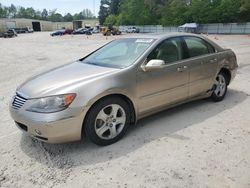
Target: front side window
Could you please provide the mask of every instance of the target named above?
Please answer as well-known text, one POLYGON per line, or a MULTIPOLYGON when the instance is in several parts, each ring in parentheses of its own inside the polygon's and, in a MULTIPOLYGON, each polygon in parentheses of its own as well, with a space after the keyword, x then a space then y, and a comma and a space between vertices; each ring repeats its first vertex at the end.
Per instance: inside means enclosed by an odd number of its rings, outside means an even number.
POLYGON ((164 41, 155 48, 148 57, 148 61, 153 59, 157 59, 164 60, 166 64, 169 64, 180 60, 183 59, 182 42, 183 41, 179 38, 171 38, 164 41))
POLYGON ((186 43, 188 50, 189 56, 190 58, 193 57, 205 55, 210 53, 214 53, 215 51, 213 47, 205 41, 204 40, 197 37, 184 37, 184 39, 186 43))
POLYGON ((138 39, 134 38, 136 39, 124 39, 116 40, 108 44, 82 60, 82 63, 90 64, 107 67, 120 68, 124 68, 129 66, 133 64, 152 44, 154 41, 154 39, 138 39))

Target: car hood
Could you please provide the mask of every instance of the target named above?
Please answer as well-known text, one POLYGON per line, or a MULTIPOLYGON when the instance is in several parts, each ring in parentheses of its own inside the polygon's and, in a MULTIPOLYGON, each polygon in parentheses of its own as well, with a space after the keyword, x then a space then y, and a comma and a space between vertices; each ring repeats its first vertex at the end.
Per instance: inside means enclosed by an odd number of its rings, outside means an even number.
POLYGON ((16 91, 26 98, 35 98, 54 95, 63 94, 62 92, 73 92, 66 90, 74 89, 74 86, 78 84, 83 84, 99 77, 101 77, 114 72, 118 71, 119 69, 98 66, 86 64, 79 62, 74 62, 76 63, 69 64, 49 71, 33 77, 22 84, 16 91))

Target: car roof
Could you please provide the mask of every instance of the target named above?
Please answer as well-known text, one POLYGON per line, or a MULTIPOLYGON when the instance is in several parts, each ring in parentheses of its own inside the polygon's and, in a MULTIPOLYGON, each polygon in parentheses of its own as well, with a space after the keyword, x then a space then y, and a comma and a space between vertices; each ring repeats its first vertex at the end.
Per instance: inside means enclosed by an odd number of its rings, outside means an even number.
POLYGON ((168 33, 158 33, 142 34, 137 34, 124 36, 124 38, 141 38, 156 39, 162 39, 170 37, 185 36, 197 36, 202 38, 202 36, 196 34, 186 33, 174 32, 170 32, 168 33))
POLYGON ((149 39, 162 40, 166 39, 170 37, 174 37, 191 36, 198 37, 202 39, 203 39, 208 42, 215 47, 217 51, 221 51, 224 49, 219 46, 219 45, 207 38, 201 35, 189 33, 179 32, 170 32, 166 33, 156 33, 144 34, 140 34, 126 35, 122 38, 127 38, 144 39, 149 39))

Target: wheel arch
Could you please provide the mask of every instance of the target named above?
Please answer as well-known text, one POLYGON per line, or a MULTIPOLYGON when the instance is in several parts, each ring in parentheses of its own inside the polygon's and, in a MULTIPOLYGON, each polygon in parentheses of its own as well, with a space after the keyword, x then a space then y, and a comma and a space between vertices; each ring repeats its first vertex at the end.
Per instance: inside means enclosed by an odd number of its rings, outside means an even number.
POLYGON ((82 127, 82 136, 85 135, 85 129, 84 129, 86 118, 88 115, 93 106, 95 105, 102 100, 106 99, 107 98, 114 97, 118 97, 125 101, 126 101, 127 105, 128 104, 131 111, 131 121, 130 119, 131 124, 132 124, 136 123, 137 119, 137 117, 135 105, 133 101, 132 102, 131 98, 124 94, 120 93, 113 93, 109 94, 106 95, 102 96, 101 96, 94 100, 94 103, 92 99, 92 102, 87 106, 89 106, 83 120, 82 127))
POLYGON ((226 73, 225 74, 227 77, 227 85, 229 85, 231 81, 231 73, 229 69, 225 67, 221 68, 220 72, 226 73))

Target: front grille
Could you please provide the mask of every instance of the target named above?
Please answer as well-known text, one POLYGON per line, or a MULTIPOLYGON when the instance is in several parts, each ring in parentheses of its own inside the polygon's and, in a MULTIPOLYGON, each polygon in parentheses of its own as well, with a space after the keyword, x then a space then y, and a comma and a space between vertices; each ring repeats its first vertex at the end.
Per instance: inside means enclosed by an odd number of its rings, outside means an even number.
POLYGON ((27 99, 24 98, 17 94, 14 98, 12 105, 13 108, 17 110, 21 108, 27 100, 27 99))

